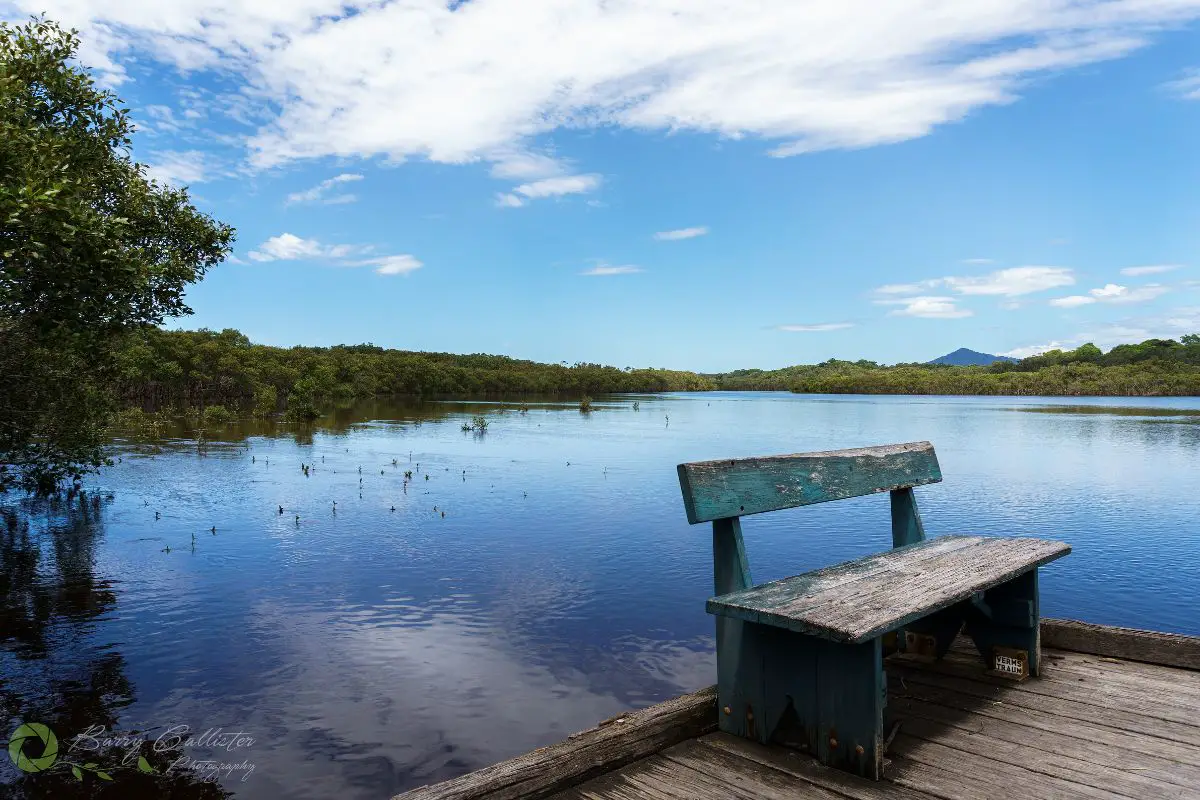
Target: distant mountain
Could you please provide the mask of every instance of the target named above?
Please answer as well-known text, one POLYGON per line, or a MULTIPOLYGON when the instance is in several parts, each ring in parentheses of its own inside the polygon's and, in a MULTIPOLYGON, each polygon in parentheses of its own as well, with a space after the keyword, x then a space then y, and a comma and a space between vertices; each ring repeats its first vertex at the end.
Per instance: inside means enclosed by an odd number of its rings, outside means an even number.
POLYGON ((964 366, 971 365, 989 365, 996 361, 1014 362, 1018 359, 1002 356, 990 355, 965 348, 961 348, 953 352, 926 363, 933 364, 938 364, 964 366))

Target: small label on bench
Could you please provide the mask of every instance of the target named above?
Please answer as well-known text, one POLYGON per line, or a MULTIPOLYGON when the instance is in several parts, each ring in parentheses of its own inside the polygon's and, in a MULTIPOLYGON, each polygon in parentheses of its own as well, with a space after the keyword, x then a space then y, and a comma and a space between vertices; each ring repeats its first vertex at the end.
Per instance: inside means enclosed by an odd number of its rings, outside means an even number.
POLYGON ((996 648, 993 652, 993 659, 992 672, 997 675, 1020 680, 1029 676, 1028 662, 1028 655, 1025 651, 1006 648, 996 648))

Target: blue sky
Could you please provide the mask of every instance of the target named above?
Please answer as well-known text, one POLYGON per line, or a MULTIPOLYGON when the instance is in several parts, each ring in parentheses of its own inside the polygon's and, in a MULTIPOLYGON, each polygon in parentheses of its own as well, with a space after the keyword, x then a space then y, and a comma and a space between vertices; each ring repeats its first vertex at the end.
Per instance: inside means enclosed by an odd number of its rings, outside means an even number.
POLYGON ((188 185, 201 208, 238 228, 236 255, 187 294, 195 313, 179 326, 240 329, 257 342, 277 345, 373 342, 386 347, 713 371, 863 357, 884 362, 926 360, 958 347, 1020 355, 1092 341, 1103 347, 1200 329, 1200 0, 1007 0, 799 3, 788 0, 601 3, 597 0, 343 3, 332 0, 129 0, 0 0, 0 18, 41 11, 81 30, 84 62, 125 99, 140 127, 133 154, 161 179, 188 185))

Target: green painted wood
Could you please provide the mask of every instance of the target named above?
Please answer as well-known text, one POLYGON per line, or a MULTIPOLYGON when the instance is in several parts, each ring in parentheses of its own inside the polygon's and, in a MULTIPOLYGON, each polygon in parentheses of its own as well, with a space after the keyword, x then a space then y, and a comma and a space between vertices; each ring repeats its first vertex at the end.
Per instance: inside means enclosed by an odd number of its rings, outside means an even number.
POLYGON ((763 705, 760 724, 748 737, 765 744, 782 744, 809 754, 826 764, 872 779, 879 778, 882 752, 883 713, 886 702, 886 685, 880 640, 859 644, 836 643, 777 628, 747 623, 746 627, 755 642, 755 653, 763 659, 762 679, 763 705))
POLYGON ((735 518, 713 520, 714 588, 715 594, 719 595, 746 589, 753 585, 749 566, 745 551, 740 520, 735 518))
POLYGON ((928 441, 905 444, 768 457, 685 463, 677 467, 687 518, 691 524, 724 518, 737 517, 927 484, 941 481, 942 477, 933 447, 928 441))
POLYGON ((817 678, 813 691, 817 713, 817 759, 825 764, 874 780, 880 777, 882 751, 884 692, 881 645, 879 638, 859 644, 834 643, 808 637, 818 643, 817 678))
POLYGON ((851 562, 709 599, 706 606, 709 613, 788 629, 837 641, 863 642, 903 627, 908 623, 969 599, 974 593, 1002 585, 1072 551, 1065 543, 1038 539, 967 536, 947 536, 908 545, 851 562))
MULTIPOLYGON (((716 621, 716 644, 718 668, 718 708, 730 708, 730 714, 720 713, 720 729, 729 733, 754 738, 755 728, 755 714, 761 715, 763 706, 762 683, 762 658, 754 634, 746 630, 747 624, 737 619, 718 617, 716 621)), ((735 517, 713 520, 714 589, 719 594, 741 591, 753 586, 741 530, 740 520, 735 517)))
POLYGON ((912 487, 906 487, 890 491, 891 518, 893 547, 899 547, 920 542, 925 540, 925 533, 912 487))
POLYGON ((972 613, 968 613, 965 631, 973 641, 987 667, 992 667, 993 648, 1000 646, 1022 650, 1028 654, 1030 675, 1035 677, 1040 674, 1040 637, 1038 571, 1033 569, 984 592, 983 603, 991 612, 991 617, 976 604, 969 604, 972 613), (1015 614, 1011 609, 1019 609, 1015 614))

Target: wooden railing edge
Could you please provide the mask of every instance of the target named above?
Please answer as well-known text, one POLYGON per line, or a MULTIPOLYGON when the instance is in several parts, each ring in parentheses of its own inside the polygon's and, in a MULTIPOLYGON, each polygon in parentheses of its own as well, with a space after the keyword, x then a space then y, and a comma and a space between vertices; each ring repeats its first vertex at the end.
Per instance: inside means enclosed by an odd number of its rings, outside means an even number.
POLYGON ((1200 637, 1121 627, 1100 625, 1073 620, 1042 618, 1041 623, 1041 643, 1043 647, 1192 670, 1200 670, 1200 637))
POLYGON ((412 790, 396 796, 394 800, 511 800, 517 798, 543 798, 660 751, 677 743, 709 733, 717 728, 716 687, 713 686, 642 709, 619 715, 559 742, 456 778, 412 790))
MULTIPOLYGON (((538 800, 655 753, 680 742, 709 733, 717 728, 716 689, 715 685, 652 706, 614 717, 563 741, 453 779, 414 789, 396 796, 392 800, 538 800)), ((1042 618, 1041 623, 1041 643, 1043 647, 1185 669, 1200 670, 1200 637, 1094 624, 1073 620, 1042 618)))

